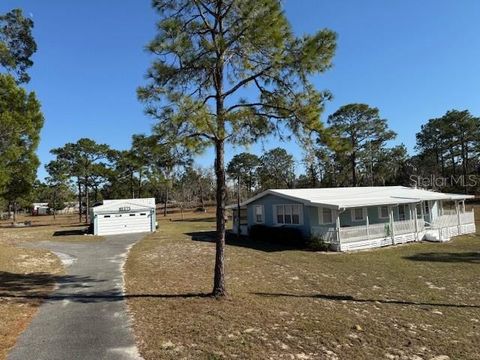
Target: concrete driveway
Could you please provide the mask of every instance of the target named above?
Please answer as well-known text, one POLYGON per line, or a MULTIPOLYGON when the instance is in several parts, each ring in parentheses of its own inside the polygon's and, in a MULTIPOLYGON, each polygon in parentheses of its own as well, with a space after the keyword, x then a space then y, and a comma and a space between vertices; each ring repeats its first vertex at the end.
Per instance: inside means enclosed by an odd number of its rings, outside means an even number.
POLYGON ((43 242, 34 245, 54 251, 65 263, 67 275, 58 285, 58 289, 48 297, 29 327, 21 336, 15 347, 8 356, 8 360, 63 360, 67 359, 98 360, 124 360, 141 359, 136 346, 127 311, 123 289, 122 269, 129 248, 146 234, 129 234, 117 236, 109 236, 103 241, 86 244, 78 244, 43 242))

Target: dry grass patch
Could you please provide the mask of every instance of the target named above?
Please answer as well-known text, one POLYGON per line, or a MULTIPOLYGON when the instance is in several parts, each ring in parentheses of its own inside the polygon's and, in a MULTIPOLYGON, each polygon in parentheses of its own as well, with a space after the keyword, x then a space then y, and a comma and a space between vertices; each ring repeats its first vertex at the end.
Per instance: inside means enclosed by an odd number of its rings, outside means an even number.
POLYGON ((0 243, 0 359, 5 359, 9 350, 13 347, 19 334, 24 331, 32 319, 44 296, 48 294, 53 288, 55 276, 63 271, 63 267, 57 257, 45 250, 33 249, 24 249, 0 243))
POLYGON ((14 245, 22 242, 41 241, 68 242, 81 242, 100 241, 104 239, 102 236, 84 235, 87 228, 85 224, 78 223, 78 215, 59 215, 54 221, 53 216, 28 216, 19 218, 19 222, 27 221, 31 221, 32 226, 18 227, 12 227, 10 221, 0 221, 0 242, 14 245))
POLYGON ((126 265, 126 277, 129 305, 135 320, 135 330, 144 359, 231 359, 427 359, 446 354, 452 359, 480 359, 478 348, 480 344, 480 236, 465 236, 448 243, 420 243, 350 254, 320 253, 292 250, 284 251, 267 243, 235 242, 226 248, 229 300, 219 301, 203 295, 211 292, 215 244, 207 241, 193 241, 188 234, 213 230, 215 225, 211 213, 204 222, 198 215, 186 221, 160 221, 160 230, 133 246, 126 265))

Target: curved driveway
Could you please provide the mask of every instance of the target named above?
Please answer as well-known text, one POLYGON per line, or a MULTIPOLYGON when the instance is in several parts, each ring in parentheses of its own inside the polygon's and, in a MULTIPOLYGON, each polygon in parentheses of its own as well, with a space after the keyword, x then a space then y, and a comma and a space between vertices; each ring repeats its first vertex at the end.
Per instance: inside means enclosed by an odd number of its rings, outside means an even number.
POLYGON ((63 360, 67 359, 98 360, 136 360, 141 358, 136 347, 124 296, 122 268, 129 248, 146 234, 129 234, 117 236, 109 236, 103 241, 81 244, 42 242, 35 245, 55 252, 62 260, 66 267, 67 276, 58 285, 58 289, 45 299, 37 315, 27 329, 20 337, 16 345, 8 356, 8 360, 63 360))

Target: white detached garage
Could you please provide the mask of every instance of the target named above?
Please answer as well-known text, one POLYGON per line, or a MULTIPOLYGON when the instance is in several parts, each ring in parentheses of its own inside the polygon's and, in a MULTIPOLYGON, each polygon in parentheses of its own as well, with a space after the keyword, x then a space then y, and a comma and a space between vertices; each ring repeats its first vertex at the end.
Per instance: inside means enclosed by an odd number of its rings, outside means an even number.
POLYGON ((91 208, 92 214, 91 218, 93 222, 94 235, 117 235, 131 233, 150 232, 154 232, 156 228, 156 210, 154 198, 146 198, 142 199, 130 199, 104 200, 102 205, 91 208))

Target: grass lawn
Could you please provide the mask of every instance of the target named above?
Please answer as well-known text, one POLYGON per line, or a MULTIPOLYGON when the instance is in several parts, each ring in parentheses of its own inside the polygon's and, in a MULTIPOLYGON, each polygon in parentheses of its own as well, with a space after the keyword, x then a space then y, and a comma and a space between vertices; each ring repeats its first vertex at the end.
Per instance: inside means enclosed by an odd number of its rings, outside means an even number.
POLYGON ((20 227, 11 227, 11 221, 0 221, 0 242, 14 245, 22 242, 39 241, 72 242, 77 242, 100 241, 104 238, 100 236, 84 235, 84 230, 88 227, 84 224, 78 223, 78 215, 58 215, 55 221, 52 216, 35 216, 19 217, 18 222, 28 221, 32 221, 32 226, 20 227))
POLYGON ((283 249, 267 243, 232 242, 226 248, 228 299, 219 301, 202 295, 211 292, 213 274, 214 244, 208 241, 192 240, 191 233, 214 230, 213 214, 191 216, 183 222, 160 218, 160 230, 132 247, 126 266, 126 283, 130 309, 134 317, 135 331, 141 352, 145 359, 410 359, 430 359, 444 354, 452 359, 480 359, 480 236, 475 235, 459 237, 448 243, 418 243, 354 253, 320 253, 283 249))
POLYGON ((75 223, 76 219, 71 216, 61 216, 54 222, 52 216, 44 217, 28 217, 20 220, 32 220, 32 227, 16 228, 11 228, 6 221, 0 222, 0 360, 5 359, 10 348, 14 346, 16 340, 20 333, 24 331, 34 316, 38 307, 41 303, 41 298, 51 292, 58 276, 62 276, 63 267, 57 257, 47 250, 22 248, 22 243, 47 240, 72 242, 99 241, 102 237, 79 235, 84 227, 75 223))

